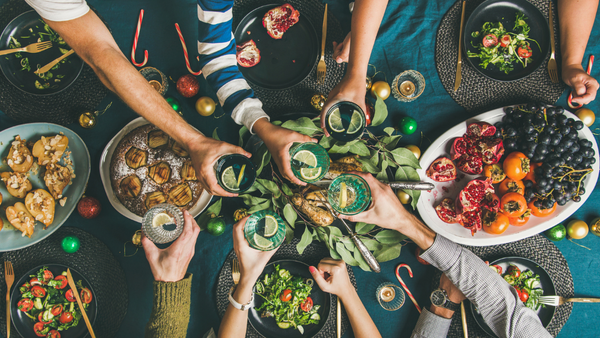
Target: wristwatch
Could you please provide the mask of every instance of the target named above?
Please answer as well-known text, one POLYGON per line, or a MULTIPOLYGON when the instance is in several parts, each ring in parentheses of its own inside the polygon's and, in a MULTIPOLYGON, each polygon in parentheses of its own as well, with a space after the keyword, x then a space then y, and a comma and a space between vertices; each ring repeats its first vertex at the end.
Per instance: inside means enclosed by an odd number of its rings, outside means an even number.
POLYGON ((446 291, 440 288, 438 288, 431 293, 430 297, 431 303, 435 306, 445 308, 455 312, 459 310, 460 308, 460 304, 455 303, 450 300, 447 295, 446 291))
POLYGON ((249 302, 245 304, 241 304, 236 301, 235 300, 232 296, 235 286, 233 286, 230 290, 228 295, 228 299, 232 306, 233 306, 237 309, 243 311, 247 310, 252 307, 253 302, 254 298, 254 293, 252 293, 251 298, 249 302))

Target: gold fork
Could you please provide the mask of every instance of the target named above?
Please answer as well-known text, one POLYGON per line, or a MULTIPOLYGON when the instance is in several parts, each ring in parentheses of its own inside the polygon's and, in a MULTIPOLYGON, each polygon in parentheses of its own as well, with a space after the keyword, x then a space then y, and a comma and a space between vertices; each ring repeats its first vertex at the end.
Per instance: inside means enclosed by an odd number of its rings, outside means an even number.
POLYGON ((323 21, 322 36, 321 55, 320 60, 317 67, 317 79, 319 83, 324 83, 326 72, 326 64, 324 58, 327 30, 327 18, 328 8, 326 3, 325 8, 324 17, 323 21))
POLYGON ((239 283, 240 277, 240 272, 238 260, 235 257, 232 262, 232 277, 235 285, 237 285, 239 283))
POLYGON ((6 313, 7 325, 7 338, 10 337, 10 328, 11 324, 10 321, 10 289, 14 281, 14 272, 12 264, 10 261, 5 261, 5 278, 7 286, 6 303, 6 307, 7 315, 6 313))
POLYGON ((552 7, 552 3, 550 0, 549 5, 549 24, 550 28, 551 48, 551 54, 550 58, 548 62, 548 70, 552 83, 559 83, 558 77, 557 66, 555 55, 555 46, 554 31, 553 22, 552 7))
POLYGON ((12 53, 21 52, 36 53, 41 52, 48 49, 52 47, 52 42, 50 41, 46 41, 44 42, 40 42, 31 44, 25 47, 6 50, 4 50, 0 51, 0 55, 4 55, 12 53))

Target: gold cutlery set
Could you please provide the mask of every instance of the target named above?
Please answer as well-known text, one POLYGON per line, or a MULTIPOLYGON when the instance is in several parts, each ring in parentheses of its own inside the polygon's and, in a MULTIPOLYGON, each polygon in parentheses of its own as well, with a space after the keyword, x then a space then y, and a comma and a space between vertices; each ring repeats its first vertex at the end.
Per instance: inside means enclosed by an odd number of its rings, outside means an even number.
MULTIPOLYGON (((11 49, 5 50, 0 51, 0 55, 3 55, 20 52, 34 53, 38 53, 46 50, 52 47, 52 42, 48 41, 40 42, 31 44, 25 47, 11 49)), ((56 59, 34 72, 36 74, 42 74, 48 71, 58 63, 65 58, 74 53, 74 49, 72 49, 56 59)))

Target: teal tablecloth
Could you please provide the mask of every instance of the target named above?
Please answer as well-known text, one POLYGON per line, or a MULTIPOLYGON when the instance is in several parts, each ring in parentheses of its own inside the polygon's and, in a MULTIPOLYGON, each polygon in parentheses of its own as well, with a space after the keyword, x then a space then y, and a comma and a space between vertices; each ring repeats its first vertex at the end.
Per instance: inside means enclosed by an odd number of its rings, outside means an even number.
MULTIPOLYGON (((411 103, 400 103, 392 97, 386 101, 390 111, 390 117, 383 127, 396 123, 401 115, 413 116, 419 123, 418 132, 401 140, 401 144, 421 144, 420 134, 425 135, 424 145, 439 136, 451 126, 464 120, 470 116, 451 99, 441 84, 434 63, 434 49, 436 30, 443 15, 454 4, 451 0, 425 1, 390 0, 370 62, 390 83, 396 74, 408 69, 415 69, 423 74, 427 84, 422 97, 411 103)), ((86 130, 75 124, 68 126, 82 137, 89 149, 92 161, 92 169, 87 194, 100 199, 103 209, 99 218, 87 220, 74 213, 64 225, 79 227, 93 234, 105 242, 122 265, 127 277, 129 296, 129 309, 117 337, 140 337, 150 313, 152 300, 152 276, 142 251, 131 257, 124 257, 123 246, 140 226, 117 213, 111 206, 102 187, 98 167, 100 155, 107 142, 127 123, 137 116, 114 95, 110 95, 98 106, 99 111, 112 101, 114 103, 107 113, 101 116, 95 129, 86 130)), ((174 79, 186 73, 181 46, 174 26, 176 22, 180 24, 191 54, 192 68, 196 69, 194 58, 196 36, 196 3, 191 0, 172 2, 153 0, 103 1, 89 0, 109 25, 121 50, 129 57, 139 11, 145 8, 145 15, 137 50, 147 49, 149 53, 148 66, 155 66, 174 79)), ((382 264, 382 272, 379 276, 354 268, 361 298, 384 337, 408 337, 419 315, 409 301, 397 312, 387 312, 378 305, 373 294, 375 277, 395 281, 393 269, 400 261, 409 264, 413 269, 415 278, 403 278, 422 305, 428 304, 429 286, 433 268, 418 264, 409 245, 396 260, 382 264)), ((216 277, 227 254, 232 248, 231 232, 227 231, 223 236, 214 237, 204 232, 199 235, 195 256, 188 269, 194 274, 191 315, 188 337, 199 337, 212 327, 217 328, 219 323, 214 297, 216 277)), ((590 235, 578 242, 593 250, 589 251, 565 240, 556 244, 567 258, 574 279, 576 295, 600 297, 600 271, 599 262, 600 238, 590 235)), ((209 136, 217 126, 219 138, 235 143, 237 139, 237 127, 229 117, 214 118, 222 114, 220 107, 212 117, 201 117, 193 109, 193 100, 180 97, 172 86, 168 93, 182 101, 184 116, 189 122, 209 136)), ((594 305, 576 304, 569 320, 561 332, 560 337, 598 337, 595 314, 599 309, 594 305)), ((599 190, 595 188, 588 200, 573 217, 589 221, 600 214, 599 190)), ((339 20, 346 31, 350 28, 348 0, 328 1, 330 10, 339 20)), ((0 112, 0 131, 17 124, 0 112)), ((594 53, 600 56, 600 45, 593 42, 588 45, 587 56, 594 53)), ((201 94, 216 97, 215 93, 208 89, 205 81, 200 78, 201 94)), ((590 41, 600 41, 600 28, 596 23, 590 41)), ((600 113, 600 99, 587 106, 600 113)), ((566 106, 566 92, 557 103, 566 106)), ((233 210, 232 201, 226 201, 225 210, 233 210)), ((229 230, 232 221, 229 217, 229 230)), ((596 70, 593 75, 600 76, 596 70)), ((598 121, 592 128, 598 127, 598 121)))

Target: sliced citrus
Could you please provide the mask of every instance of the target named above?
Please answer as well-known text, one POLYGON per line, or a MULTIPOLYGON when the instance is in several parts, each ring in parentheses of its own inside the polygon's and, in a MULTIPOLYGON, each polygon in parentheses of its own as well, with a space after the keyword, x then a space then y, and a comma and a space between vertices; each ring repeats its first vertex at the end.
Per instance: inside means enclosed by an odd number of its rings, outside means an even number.
POLYGON ((336 108, 329 116, 328 120, 329 126, 332 130, 339 133, 340 132, 344 132, 345 130, 344 126, 343 125, 339 108, 336 108))
POLYGON ((321 166, 316 168, 303 168, 299 171, 301 175, 304 180, 311 181, 317 179, 321 174, 322 170, 321 166))
POLYGON ((223 184, 226 188, 230 190, 235 191, 239 190, 238 179, 235 174, 233 169, 234 168, 230 166, 223 171, 221 178, 221 180, 223 184))
POLYGON ((174 223, 173 218, 169 215, 166 213, 158 213, 160 214, 155 215, 152 221, 152 226, 154 227, 158 227, 162 226, 166 224, 170 224, 174 223))
POLYGON ((339 205, 339 208, 342 209, 346 207, 347 203, 347 190, 346 185, 343 181, 340 185, 339 205))
POLYGON ((359 112, 355 110, 354 111, 351 118, 350 124, 348 128, 348 134, 352 134, 356 133, 362 128, 363 122, 363 115, 359 112))
POLYGON ((257 246, 264 249, 267 249, 273 246, 273 243, 269 240, 264 237, 259 235, 255 233, 254 236, 254 241, 257 246))
POLYGON ((311 151, 307 150, 301 150, 295 154, 293 158, 308 165, 312 167, 316 167, 317 165, 317 159, 316 157, 311 151))
POLYGON ((264 237, 271 237, 275 235, 277 233, 278 229, 278 223, 274 216, 268 215, 266 215, 264 219, 264 237))
POLYGON ((243 164, 239 174, 238 176, 237 183, 238 188, 241 184, 241 182, 244 176, 244 172, 245 170, 246 164, 243 164))

